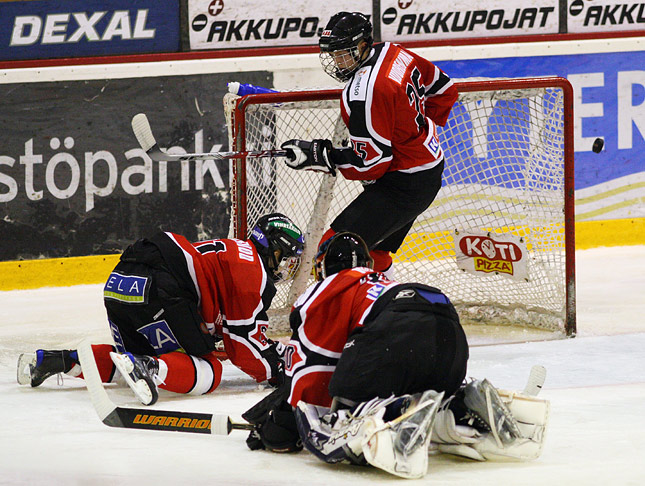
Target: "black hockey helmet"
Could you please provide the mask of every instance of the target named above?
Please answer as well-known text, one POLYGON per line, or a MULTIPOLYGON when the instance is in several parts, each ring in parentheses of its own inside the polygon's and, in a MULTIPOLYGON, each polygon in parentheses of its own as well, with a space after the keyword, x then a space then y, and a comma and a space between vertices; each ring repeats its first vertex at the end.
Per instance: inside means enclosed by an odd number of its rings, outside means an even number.
POLYGON ((261 217, 251 231, 249 239, 253 244, 271 272, 274 282, 286 281, 293 278, 299 266, 304 245, 304 234, 288 217, 280 213, 272 213, 261 217))
POLYGON ((344 269, 359 267, 364 267, 373 268, 373 261, 366 244, 359 235, 349 232, 341 232, 322 243, 316 256, 315 261, 315 269, 316 279, 320 281, 329 276, 337 273, 344 269))
POLYGON ((319 40, 320 54, 320 61, 325 72, 332 77, 342 82, 347 82, 362 63, 361 57, 362 53, 359 49, 359 43, 365 39, 368 51, 373 42, 372 33, 372 25, 367 16, 359 12, 347 12, 343 11, 332 16, 323 31, 319 40))

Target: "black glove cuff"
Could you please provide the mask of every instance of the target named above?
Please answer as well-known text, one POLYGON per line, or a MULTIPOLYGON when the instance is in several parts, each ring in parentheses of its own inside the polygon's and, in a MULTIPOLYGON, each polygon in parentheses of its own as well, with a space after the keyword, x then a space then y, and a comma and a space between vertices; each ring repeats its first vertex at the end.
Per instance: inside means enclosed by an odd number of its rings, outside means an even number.
POLYGON ((271 411, 269 418, 259 429, 259 433, 265 448, 274 452, 299 452, 303 447, 298 433, 294 414, 289 405, 285 403, 286 407, 282 407, 271 411), (283 409, 288 407, 288 410, 283 409))

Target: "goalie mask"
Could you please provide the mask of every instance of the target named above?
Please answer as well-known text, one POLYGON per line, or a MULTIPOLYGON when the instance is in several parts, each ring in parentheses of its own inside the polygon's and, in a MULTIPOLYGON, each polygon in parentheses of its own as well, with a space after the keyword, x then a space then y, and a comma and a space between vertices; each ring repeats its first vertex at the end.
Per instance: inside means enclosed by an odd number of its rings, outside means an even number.
POLYGON ((373 260, 365 243, 359 235, 349 232, 342 232, 333 236, 321 245, 315 259, 315 269, 316 279, 320 281, 329 276, 337 273, 344 269, 348 269, 356 267, 364 267, 373 268, 373 260))
POLYGON ((367 16, 358 12, 339 12, 330 18, 319 40, 320 54, 320 61, 325 73, 339 81, 347 82, 363 62, 363 53, 371 48, 372 42, 372 26, 367 16), (367 43, 363 49, 359 49, 359 45, 364 39, 367 43))
POLYGON ((299 266, 304 245, 304 236, 300 229, 287 217, 280 213, 274 213, 261 217, 253 228, 249 239, 253 243, 259 254, 272 274, 273 282, 287 281, 293 278, 299 266))

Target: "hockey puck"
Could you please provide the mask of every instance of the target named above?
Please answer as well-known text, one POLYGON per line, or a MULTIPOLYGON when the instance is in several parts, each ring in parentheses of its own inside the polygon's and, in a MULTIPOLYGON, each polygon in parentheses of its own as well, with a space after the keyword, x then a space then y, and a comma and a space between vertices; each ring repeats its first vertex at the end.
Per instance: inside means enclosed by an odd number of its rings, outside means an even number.
POLYGON ((604 144, 604 140, 601 138, 596 138, 594 142, 592 147, 592 151, 595 153, 599 153, 602 151, 604 144))

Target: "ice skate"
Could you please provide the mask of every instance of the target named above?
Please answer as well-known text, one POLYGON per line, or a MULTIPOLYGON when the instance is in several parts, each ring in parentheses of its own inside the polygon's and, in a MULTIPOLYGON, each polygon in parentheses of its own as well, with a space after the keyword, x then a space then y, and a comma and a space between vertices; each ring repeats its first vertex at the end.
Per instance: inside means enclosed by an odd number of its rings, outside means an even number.
POLYGON ((148 356, 135 355, 130 353, 121 354, 110 352, 110 356, 113 362, 141 403, 145 405, 152 405, 158 400, 157 377, 159 369, 159 365, 157 360, 148 356))
POLYGON ((19 356, 17 368, 17 380, 19 384, 23 385, 30 384, 32 388, 39 386, 49 377, 62 373, 68 373, 74 366, 77 362, 74 351, 68 350, 44 350, 40 349, 33 353, 24 353, 19 356))

